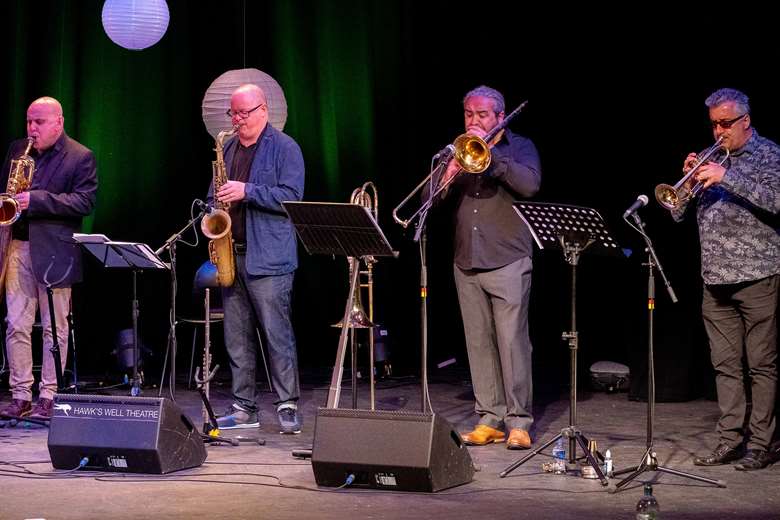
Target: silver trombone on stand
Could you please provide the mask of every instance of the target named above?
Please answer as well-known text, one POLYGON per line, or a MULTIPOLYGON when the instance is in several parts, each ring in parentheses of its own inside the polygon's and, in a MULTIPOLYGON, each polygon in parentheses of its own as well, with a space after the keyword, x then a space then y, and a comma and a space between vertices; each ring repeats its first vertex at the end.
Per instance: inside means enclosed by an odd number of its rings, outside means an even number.
MULTIPOLYGON (((361 258, 348 257, 350 280, 352 277, 354 268, 358 270, 357 282, 352 290, 352 302, 346 326, 349 330, 349 337, 351 357, 352 407, 357 409, 357 354, 356 329, 367 329, 369 342, 370 410, 375 410, 375 384, 374 363, 375 333, 373 285, 373 266, 378 260, 373 256, 369 255, 361 258), (368 311, 367 314, 362 304, 361 292, 364 287, 367 291, 368 297, 368 311), (360 269, 361 259, 365 265, 365 270, 360 269), (367 277, 365 283, 361 281, 363 276, 367 277)), ((362 206, 372 213, 374 220, 378 222, 378 191, 373 182, 369 181, 353 191, 350 197, 350 203, 362 206)), ((344 318, 331 326, 338 328, 344 327, 344 318)))

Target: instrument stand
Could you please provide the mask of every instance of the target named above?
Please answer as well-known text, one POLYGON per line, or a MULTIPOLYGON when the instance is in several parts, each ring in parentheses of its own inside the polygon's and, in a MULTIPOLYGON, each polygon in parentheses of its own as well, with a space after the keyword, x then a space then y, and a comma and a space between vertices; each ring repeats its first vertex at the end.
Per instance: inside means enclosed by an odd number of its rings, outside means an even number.
POLYGON ((138 322, 140 311, 137 290, 137 278, 139 273, 145 270, 169 270, 168 266, 155 254, 148 245, 142 243, 120 242, 113 242, 100 235, 80 235, 73 238, 79 243, 97 259, 106 269, 132 269, 133 274, 132 283, 133 290, 132 309, 133 349, 133 375, 130 392, 130 396, 139 396, 141 392, 141 377, 138 369, 140 353, 140 346, 138 334, 138 322))
POLYGON ((576 463, 576 446, 579 445, 587 462, 592 468, 603 486, 607 486, 609 482, 596 459, 596 454, 590 451, 588 440, 577 426, 577 368, 578 334, 576 323, 576 270, 581 254, 591 246, 596 253, 613 256, 619 255, 619 249, 607 230, 606 225, 598 212, 589 208, 557 204, 525 202, 518 202, 514 204, 516 212, 527 225, 540 250, 547 246, 562 250, 565 261, 571 266, 571 329, 561 335, 568 342, 570 354, 570 396, 569 425, 558 434, 524 457, 515 462, 499 473, 499 477, 505 477, 512 471, 538 454, 561 438, 568 439, 568 460, 570 464, 576 463))
MULTIPOLYGON (((342 324, 348 324, 353 307, 355 290, 358 286, 361 259, 371 256, 397 256, 379 227, 369 209, 361 205, 348 203, 296 202, 291 201, 282 203, 290 218, 301 241, 309 254, 320 254, 346 256, 350 261, 350 286, 342 324)), ((331 408, 339 408, 343 368, 350 327, 342 326, 326 407, 331 408)), ((356 407, 356 370, 352 370, 353 406, 356 407)), ((353 365, 356 356, 353 349, 353 365)))
POLYGON ((656 267, 661 275, 673 303, 677 303, 677 298, 669 282, 664 273, 649 237, 645 232, 644 225, 640 217, 635 212, 632 216, 636 224, 636 228, 645 239, 648 258, 646 265, 648 269, 648 393, 647 409, 646 440, 646 449, 638 465, 615 472, 615 476, 630 473, 627 477, 620 481, 610 492, 615 494, 644 472, 653 471, 679 476, 725 488, 726 484, 721 480, 716 480, 658 465, 656 451, 654 447, 653 431, 655 408, 654 333, 655 285, 654 271, 656 267))
POLYGON ((163 364, 158 392, 158 396, 162 395, 169 356, 171 360, 171 367, 169 377, 169 393, 171 400, 175 401, 176 366, 177 344, 176 326, 178 325, 178 319, 176 311, 176 299, 178 286, 176 266, 176 243, 182 239, 183 233, 190 229, 198 221, 206 214, 206 210, 202 209, 198 215, 190 219, 184 227, 169 237, 163 245, 153 253, 158 256, 166 250, 169 252, 171 277, 169 323, 169 330, 167 346, 163 364))
POLYGON ((219 367, 217 364, 208 374, 204 374, 203 378, 200 377, 200 367, 196 368, 195 378, 198 392, 202 401, 208 417, 208 422, 204 422, 201 436, 204 442, 208 444, 230 444, 237 447, 241 442, 251 443, 259 445, 265 445, 265 441, 256 437, 245 437, 241 436, 231 437, 221 437, 216 416, 210 403, 209 397, 207 396, 206 387, 215 374, 219 367))

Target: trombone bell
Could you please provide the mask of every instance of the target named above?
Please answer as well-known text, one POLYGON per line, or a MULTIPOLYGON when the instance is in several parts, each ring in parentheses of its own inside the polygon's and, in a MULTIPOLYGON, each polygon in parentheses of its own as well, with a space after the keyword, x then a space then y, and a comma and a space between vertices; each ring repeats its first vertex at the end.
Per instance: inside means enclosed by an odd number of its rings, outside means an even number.
MULTIPOLYGON (((361 290, 361 284, 357 283, 354 291, 352 307, 349 314, 347 328, 373 328, 375 325, 369 318, 362 305, 360 294, 361 290)), ((339 328, 343 327, 343 320, 331 325, 331 327, 339 328)))
POLYGON ((453 144, 455 151, 455 158, 461 169, 469 173, 482 173, 489 167, 491 160, 491 153, 488 144, 481 138, 477 136, 467 134, 463 134, 456 138, 453 144))

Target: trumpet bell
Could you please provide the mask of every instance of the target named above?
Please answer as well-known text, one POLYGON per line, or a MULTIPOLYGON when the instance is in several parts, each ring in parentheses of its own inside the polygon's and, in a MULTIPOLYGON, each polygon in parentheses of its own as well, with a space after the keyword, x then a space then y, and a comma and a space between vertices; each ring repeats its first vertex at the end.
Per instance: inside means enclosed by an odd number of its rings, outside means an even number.
POLYGON ((477 136, 466 134, 462 134, 453 141, 453 146, 455 149, 455 159, 463 170, 469 173, 480 173, 484 171, 489 167, 491 160, 491 153, 488 144, 481 138, 477 136))
POLYGON ((666 184, 659 184, 655 189, 655 196, 659 204, 668 210, 676 209, 680 204, 680 198, 677 191, 673 186, 666 184))

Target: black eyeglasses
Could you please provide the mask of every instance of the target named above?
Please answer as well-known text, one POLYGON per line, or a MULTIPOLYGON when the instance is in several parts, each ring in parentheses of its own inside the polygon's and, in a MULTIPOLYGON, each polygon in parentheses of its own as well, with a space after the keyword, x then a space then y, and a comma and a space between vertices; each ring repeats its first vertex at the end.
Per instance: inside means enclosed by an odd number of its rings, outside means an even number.
POLYGON ((234 112, 230 109, 226 110, 226 115, 231 119, 236 116, 240 118, 240 119, 244 119, 248 118, 250 114, 259 108, 265 106, 265 103, 262 103, 249 110, 239 110, 234 112))
POLYGON ((748 115, 748 112, 730 120, 725 120, 711 121, 711 125, 713 129, 717 128, 719 126, 724 129, 730 129, 734 124, 748 115))

